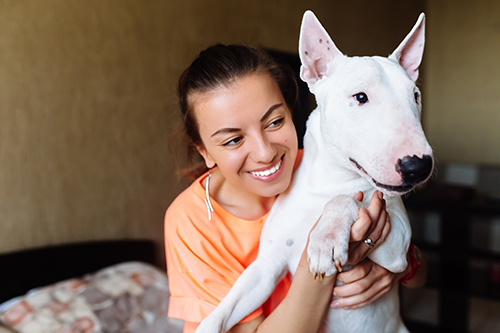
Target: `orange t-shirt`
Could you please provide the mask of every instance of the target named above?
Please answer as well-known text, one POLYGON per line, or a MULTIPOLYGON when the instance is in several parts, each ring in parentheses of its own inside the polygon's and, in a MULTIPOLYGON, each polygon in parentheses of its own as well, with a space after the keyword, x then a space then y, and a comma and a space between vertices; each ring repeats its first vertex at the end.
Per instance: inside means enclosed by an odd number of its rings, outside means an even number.
MULTIPOLYGON (((229 291, 242 272, 254 261, 257 256, 261 231, 268 214, 255 221, 245 220, 232 215, 211 198, 213 209, 211 221, 208 221, 208 213, 204 200, 206 196, 202 181, 208 174, 204 174, 178 196, 167 210, 165 218, 165 238, 170 295, 168 316, 182 319, 189 323, 185 325, 184 332, 192 332, 201 321, 215 308, 229 291)), ((283 300, 287 293, 291 282, 290 276, 286 276, 278 286, 267 302, 242 321, 247 321, 255 318, 262 314, 267 315, 283 300)))

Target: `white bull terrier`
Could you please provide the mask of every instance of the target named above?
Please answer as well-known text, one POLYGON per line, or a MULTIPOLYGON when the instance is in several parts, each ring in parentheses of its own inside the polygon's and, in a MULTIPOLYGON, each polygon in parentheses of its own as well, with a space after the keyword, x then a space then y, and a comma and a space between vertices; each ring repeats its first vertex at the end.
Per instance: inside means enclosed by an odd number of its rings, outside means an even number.
MULTIPOLYGON (((301 77, 315 96, 318 105, 307 121, 303 158, 287 191, 278 197, 263 228, 258 257, 242 274, 222 302, 198 327, 197 333, 225 332, 266 301, 277 285, 288 272, 294 274, 313 225, 320 218, 318 225, 311 234, 308 249, 310 271, 317 276, 331 275, 347 262, 350 227, 357 218, 360 205, 367 207, 374 191, 378 190, 386 194, 386 206, 391 219, 391 230, 385 241, 369 252, 369 259, 395 273, 404 271, 407 265, 406 258, 411 236, 409 221, 400 196, 410 191, 430 178, 433 168, 432 150, 426 139, 420 123, 421 105, 420 92, 415 84, 424 49, 424 14, 422 13, 413 29, 389 57, 347 57, 340 52, 312 12, 308 11, 304 15, 300 32, 299 53, 302 62, 301 77), (361 204, 352 198, 358 191, 364 191, 364 199, 361 204)), ((330 310, 325 328, 327 332, 407 332, 399 314, 398 287, 394 288, 371 305, 355 310, 330 310)))

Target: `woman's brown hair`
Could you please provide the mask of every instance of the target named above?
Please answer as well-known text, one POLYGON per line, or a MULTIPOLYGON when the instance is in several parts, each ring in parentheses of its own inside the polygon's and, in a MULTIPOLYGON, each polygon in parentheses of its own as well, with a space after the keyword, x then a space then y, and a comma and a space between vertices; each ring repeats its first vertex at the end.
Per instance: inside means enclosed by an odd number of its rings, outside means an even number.
POLYGON ((193 180, 208 170, 200 158, 196 147, 203 147, 195 117, 192 102, 190 104, 190 96, 194 93, 204 93, 228 84, 237 79, 253 73, 268 73, 277 84, 290 110, 294 110, 297 99, 298 90, 294 75, 290 68, 275 61, 264 49, 241 45, 227 45, 217 44, 204 50, 182 74, 179 80, 177 93, 178 97, 178 105, 181 113, 186 138, 184 142, 187 147, 187 160, 188 166, 180 174, 193 180))

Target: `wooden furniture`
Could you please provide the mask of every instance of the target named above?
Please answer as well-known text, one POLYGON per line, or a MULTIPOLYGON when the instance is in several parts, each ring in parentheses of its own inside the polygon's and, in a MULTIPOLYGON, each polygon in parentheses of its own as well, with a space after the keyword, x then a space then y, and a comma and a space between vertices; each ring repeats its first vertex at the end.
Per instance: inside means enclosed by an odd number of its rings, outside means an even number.
MULTIPOLYGON (((479 297, 500 302, 500 276, 496 277, 492 271, 486 268, 478 268, 476 262, 484 262, 489 263, 486 267, 500 267, 500 253, 494 251, 485 247, 479 248, 473 246, 472 241, 473 230, 475 221, 500 217, 500 202, 476 194, 472 188, 435 184, 431 184, 425 188, 414 193, 405 198, 405 203, 410 216, 412 212, 437 214, 440 226, 436 229, 439 233, 438 242, 432 242, 424 238, 414 237, 414 243, 422 249, 429 257, 436 258, 430 262, 429 280, 428 287, 438 290, 438 325, 434 326, 421 323, 409 322, 409 327, 414 326, 428 332, 468 332, 470 327, 471 297, 479 297)), ((414 221, 412 221, 413 229, 417 225, 426 221, 414 221)))

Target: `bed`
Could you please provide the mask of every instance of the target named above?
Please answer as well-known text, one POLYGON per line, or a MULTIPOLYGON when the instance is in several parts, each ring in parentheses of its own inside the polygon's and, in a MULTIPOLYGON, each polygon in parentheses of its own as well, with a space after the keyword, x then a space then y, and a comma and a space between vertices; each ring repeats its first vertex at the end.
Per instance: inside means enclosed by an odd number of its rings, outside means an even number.
POLYGON ((168 306, 168 282, 164 269, 154 266, 157 262, 155 244, 148 240, 121 240, 119 241, 101 241, 53 246, 3 254, 0 254, 0 266, 2 270, 0 277, 0 332, 28 333, 33 332, 63 333, 92 332, 142 332, 165 332, 174 333, 182 331, 183 321, 167 318, 166 313, 168 306))

